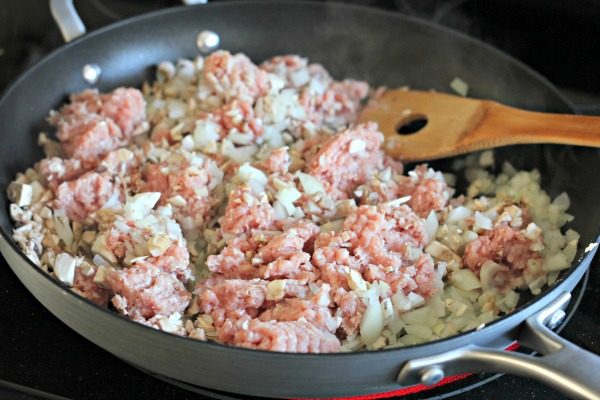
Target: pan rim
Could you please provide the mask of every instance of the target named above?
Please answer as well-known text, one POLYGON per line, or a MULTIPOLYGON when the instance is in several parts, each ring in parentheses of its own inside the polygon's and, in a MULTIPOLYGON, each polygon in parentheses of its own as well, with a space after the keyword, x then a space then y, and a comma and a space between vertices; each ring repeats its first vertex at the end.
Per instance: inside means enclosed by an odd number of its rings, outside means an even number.
MULTIPOLYGON (((0 96, 0 106, 1 108, 13 92, 43 65, 51 62, 72 47, 81 45, 87 41, 114 30, 125 29, 131 24, 143 23, 162 16, 180 13, 193 8, 220 8, 259 5, 274 5, 288 7, 299 7, 334 8, 354 10, 406 21, 427 27, 432 30, 448 34, 477 45, 516 65, 541 83, 571 110, 575 112, 573 104, 545 77, 519 60, 495 47, 461 32, 417 17, 358 4, 349 4, 338 2, 324 3, 312 0, 290 1, 269 0, 252 2, 241 0, 233 0, 228 2, 191 6, 180 6, 159 10, 125 19, 95 30, 57 48, 29 68, 10 84, 0 96)), ((188 342, 194 342, 215 347, 230 352, 259 352, 269 354, 273 357, 349 357, 367 354, 373 355, 378 354, 383 355, 408 349, 416 349, 435 344, 458 342, 484 331, 511 318, 521 319, 521 314, 544 298, 548 298, 560 290, 574 273, 581 269, 583 264, 593 257, 593 252, 583 253, 564 276, 541 294, 536 296, 513 312, 496 319, 479 331, 473 330, 448 337, 416 345, 372 351, 368 350, 324 354, 308 353, 288 353, 254 349, 249 349, 227 345, 212 341, 205 342, 163 331, 132 321, 124 316, 100 306, 74 292, 37 266, 27 258, 4 228, 0 226, 0 234, 16 255, 48 280, 59 290, 64 293, 68 292, 76 300, 81 301, 115 317, 118 317, 136 327, 149 330, 159 335, 166 334, 188 342)), ((594 240, 597 242, 600 238, 600 231, 594 240)), ((448 347, 453 348, 460 347, 458 343, 448 347)))

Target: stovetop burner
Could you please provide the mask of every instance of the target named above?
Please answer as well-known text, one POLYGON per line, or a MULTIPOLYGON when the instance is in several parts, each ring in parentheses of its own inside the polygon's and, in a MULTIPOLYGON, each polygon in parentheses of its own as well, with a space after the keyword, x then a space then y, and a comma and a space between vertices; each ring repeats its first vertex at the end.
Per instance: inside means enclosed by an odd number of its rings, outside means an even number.
MULTIPOLYGON (((0 258, 0 341, 0 398, 35 399, 112 399, 116 398, 141 399, 194 399, 208 397, 227 399, 248 398, 195 387, 160 376, 153 377, 125 363, 81 337, 49 313, 20 283, 4 261, 0 258)), ((579 112, 600 115, 600 62, 589 55, 599 53, 600 26, 596 22, 600 16, 600 0, 588 1, 584 10, 559 0, 506 0, 500 3, 489 0, 355 0, 350 2, 370 5, 421 17, 467 33, 502 49, 536 69, 561 88, 579 112)), ((0 2, 0 90, 4 89, 18 74, 62 43, 60 33, 51 19, 45 1, 0 2)), ((538 399, 566 399, 563 395, 536 382, 519 377, 485 374, 475 374, 457 382, 402 398, 409 399, 426 398, 439 399, 451 397, 466 399, 509 397, 513 400, 538 399)), ((600 354, 600 262, 597 258, 590 268, 589 285, 580 284, 570 306, 582 301, 576 311, 569 314, 570 320, 561 335, 590 351, 600 354)), ((138 14, 180 4, 178 0, 76 0, 75 4, 89 30, 138 14)))

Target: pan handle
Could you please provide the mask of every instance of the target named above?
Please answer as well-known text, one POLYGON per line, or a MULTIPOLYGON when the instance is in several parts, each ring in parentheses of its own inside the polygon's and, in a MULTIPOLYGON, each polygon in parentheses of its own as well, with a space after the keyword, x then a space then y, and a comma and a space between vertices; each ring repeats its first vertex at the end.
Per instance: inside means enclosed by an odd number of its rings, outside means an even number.
MULTIPOLYGON (((73 0, 50 0, 49 3, 51 13, 60 30, 65 42, 69 42, 85 34, 86 33, 86 29, 73 4, 73 0)), ((209 0, 181 0, 184 4, 189 5, 206 4, 209 0)))
POLYGON ((543 355, 539 357, 503 351, 472 345, 434 356, 411 360, 402 366, 397 379, 402 385, 411 385, 421 383, 428 385, 435 384, 447 374, 452 375, 467 372, 496 372, 512 374, 535 379, 562 392, 571 398, 590 399, 600 399, 600 357, 577 346, 559 336, 550 329, 559 325, 565 315, 564 310, 570 298, 570 293, 563 293, 547 307, 526 320, 518 340, 520 344, 543 355))
POLYGON ((73 0, 50 0, 50 10, 52 15, 60 30, 65 42, 69 42, 86 33, 86 29, 73 4, 73 0))

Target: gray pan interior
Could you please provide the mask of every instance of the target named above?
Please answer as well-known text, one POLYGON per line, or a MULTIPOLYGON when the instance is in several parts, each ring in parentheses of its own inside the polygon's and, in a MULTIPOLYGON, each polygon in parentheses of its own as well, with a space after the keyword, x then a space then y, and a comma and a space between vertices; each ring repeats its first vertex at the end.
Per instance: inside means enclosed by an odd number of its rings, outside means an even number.
MULTIPOLYGON (((323 64, 338 78, 349 77, 367 80, 374 85, 399 86, 409 84, 414 88, 447 91, 449 82, 456 76, 470 83, 470 96, 494 99, 524 108, 558 112, 571 112, 569 104, 549 82, 503 53, 463 35, 412 18, 356 6, 297 2, 281 4, 244 1, 171 9, 126 21, 92 33, 56 51, 23 75, 4 95, 0 102, 0 187, 2 194, 16 173, 31 165, 43 155, 36 145, 37 132, 48 128, 44 121, 48 111, 64 102, 68 94, 88 87, 80 75, 85 63, 97 63, 104 71, 98 88, 108 90, 118 85, 138 85, 152 76, 153 66, 162 60, 196 56, 195 38, 199 31, 208 29, 220 34, 222 48, 235 52, 243 51, 256 61, 278 54, 297 53, 323 64)), ((586 270, 593 254, 580 252, 576 266, 542 295, 528 301, 514 313, 481 330, 425 345, 379 352, 324 355, 284 354, 240 349, 173 336, 134 323, 74 295, 26 261, 10 238, 12 226, 7 214, 7 200, 3 194, 0 198, 1 251, 19 278, 37 299, 66 324, 90 340, 121 358, 153 372, 195 385, 235 393, 276 397, 307 397, 355 395, 396 389, 395 376, 404 361, 473 343, 502 346, 513 340, 521 322, 561 293, 572 289, 586 270)), ((520 168, 537 167, 542 173, 545 186, 552 195, 567 190, 572 200, 573 227, 581 233, 583 246, 597 240, 600 217, 600 191, 595 170, 599 160, 598 150, 560 146, 517 146, 498 151, 500 160, 508 159, 520 168)), ((444 161, 435 165, 444 168, 444 161)))

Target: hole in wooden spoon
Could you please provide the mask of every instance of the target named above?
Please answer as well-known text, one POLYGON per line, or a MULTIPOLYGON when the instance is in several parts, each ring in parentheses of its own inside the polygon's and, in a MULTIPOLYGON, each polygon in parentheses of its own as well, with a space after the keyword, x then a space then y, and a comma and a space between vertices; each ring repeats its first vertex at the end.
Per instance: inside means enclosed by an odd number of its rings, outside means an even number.
POLYGON ((420 114, 411 114, 400 121, 396 128, 396 132, 401 135, 408 135, 416 133, 423 129, 427 125, 428 121, 427 116, 420 114))

